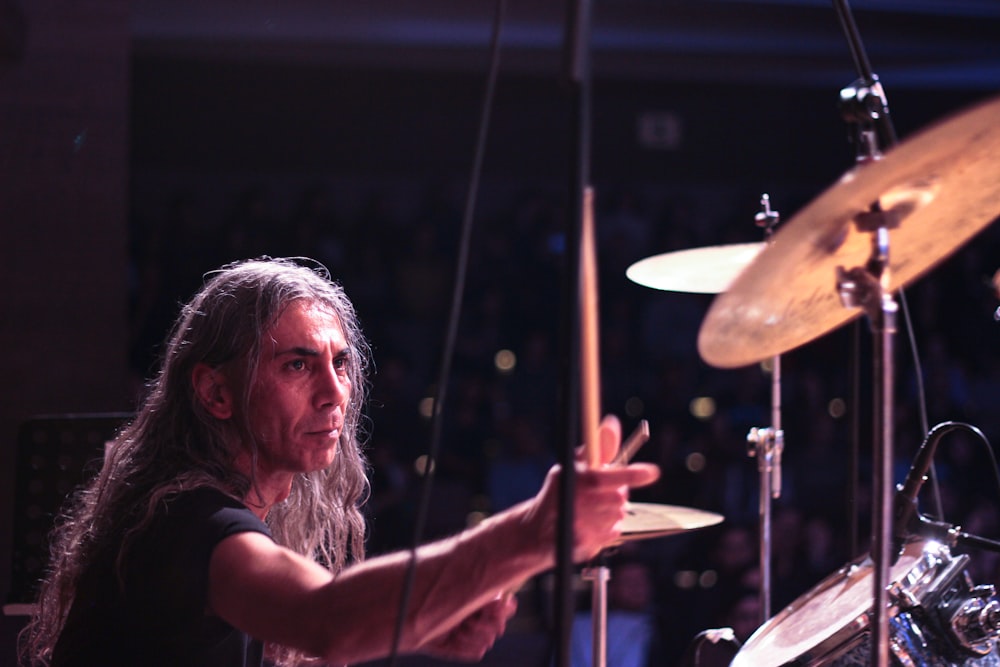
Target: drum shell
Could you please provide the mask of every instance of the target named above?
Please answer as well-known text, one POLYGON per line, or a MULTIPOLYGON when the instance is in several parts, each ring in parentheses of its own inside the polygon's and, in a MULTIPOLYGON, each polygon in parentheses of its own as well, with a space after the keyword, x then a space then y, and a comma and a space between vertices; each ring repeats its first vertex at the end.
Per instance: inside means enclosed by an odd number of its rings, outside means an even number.
MULTIPOLYGON (((812 588, 755 631, 734 658, 731 667, 778 667, 789 665, 844 667, 870 665, 870 631, 873 593, 873 563, 868 556, 851 562, 812 588)), ((967 556, 953 558, 946 547, 937 542, 910 542, 890 569, 890 574, 893 605, 890 609, 890 650, 895 664, 928 667, 962 666, 991 667, 1000 665, 995 647, 986 655, 965 655, 950 645, 938 623, 924 610, 924 601, 932 608, 959 571, 963 574, 967 556)))

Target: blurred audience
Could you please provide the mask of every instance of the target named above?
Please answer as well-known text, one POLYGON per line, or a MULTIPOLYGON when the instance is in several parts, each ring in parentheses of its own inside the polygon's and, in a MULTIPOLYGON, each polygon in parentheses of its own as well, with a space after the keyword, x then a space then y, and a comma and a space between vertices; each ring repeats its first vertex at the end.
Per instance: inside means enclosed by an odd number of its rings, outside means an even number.
MULTIPOLYGON (((691 227, 692 212, 713 209, 697 196, 656 198, 621 186, 599 210, 601 310, 606 337, 603 357, 606 409, 629 421, 648 419, 654 433, 637 458, 659 462, 664 475, 658 484, 641 492, 642 501, 689 506, 724 514, 724 526, 649 542, 645 564, 622 563, 611 578, 616 613, 638 613, 611 642, 639 633, 624 647, 646 654, 647 620, 656 626, 658 666, 674 666, 693 636, 702 630, 728 624, 742 641, 759 623, 758 462, 748 456, 747 429, 770 426, 770 375, 759 366, 736 370, 709 369, 697 355, 696 338, 710 296, 655 291, 629 282, 623 272, 640 258, 739 237, 691 227), (622 590, 636 582, 634 598, 622 590)), ((182 187, 162 201, 133 201, 130 277, 131 363, 136 379, 147 377, 177 305, 194 291, 204 271, 225 262, 260 254, 312 256, 326 263, 352 295, 380 363, 374 374, 370 410, 378 426, 367 443, 375 470, 369 511, 373 552, 405 545, 413 538, 411 510, 421 478, 416 460, 424 453, 401 445, 430 438, 426 399, 433 394, 453 282, 460 202, 436 185, 406 203, 375 187, 355 211, 344 205, 332 184, 311 183, 283 198, 267 186, 255 182, 213 208, 200 193, 182 187)), ((561 362, 567 344, 560 340, 567 215, 558 195, 527 186, 476 228, 438 470, 442 487, 435 498, 448 510, 431 513, 448 521, 434 530, 459 529, 478 513, 500 511, 536 488, 545 469, 559 454, 549 449, 558 430, 561 362)), ((774 505, 772 614, 850 560, 867 541, 868 502, 867 397, 859 402, 859 482, 852 481, 851 329, 847 326, 786 355, 783 367, 784 494, 774 505), (850 536, 852 511, 859 535, 850 536)), ((971 341, 997 332, 987 249, 998 247, 998 232, 989 229, 968 251, 962 251, 912 288, 908 300, 918 340, 925 339, 924 376, 930 424, 953 419, 980 425, 989 437, 1000 426, 998 362, 971 341), (980 320, 962 322, 966 304, 980 320)), ((983 444, 956 436, 940 445, 938 473, 946 520, 996 540, 1000 494, 994 465, 983 444)), ((897 482, 902 481, 923 436, 918 387, 907 364, 899 364, 897 482)), ((972 554, 976 583, 995 583, 1000 573, 995 556, 972 554)), ((921 497, 921 510, 931 511, 930 484, 921 497)), ((608 665, 639 665, 639 657, 608 665)))

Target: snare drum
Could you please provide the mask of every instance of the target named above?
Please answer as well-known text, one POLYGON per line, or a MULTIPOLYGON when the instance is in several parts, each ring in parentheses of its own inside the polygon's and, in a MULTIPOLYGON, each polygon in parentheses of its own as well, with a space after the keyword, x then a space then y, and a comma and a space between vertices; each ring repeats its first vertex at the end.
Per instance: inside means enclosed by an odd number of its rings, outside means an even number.
MULTIPOLYGON (((730 667, 778 667, 786 665, 846 667, 870 665, 870 632, 873 592, 874 564, 869 556, 848 564, 807 592, 755 631, 736 655, 730 667)), ((899 559, 890 567, 890 652, 896 664, 926 667, 1000 667, 994 639, 990 639, 977 646, 975 651, 958 649, 946 636, 947 630, 936 616, 927 613, 927 607, 942 605, 952 607, 956 597, 968 598, 971 585, 964 571, 968 556, 952 557, 946 547, 935 542, 914 542, 907 545, 899 559)))

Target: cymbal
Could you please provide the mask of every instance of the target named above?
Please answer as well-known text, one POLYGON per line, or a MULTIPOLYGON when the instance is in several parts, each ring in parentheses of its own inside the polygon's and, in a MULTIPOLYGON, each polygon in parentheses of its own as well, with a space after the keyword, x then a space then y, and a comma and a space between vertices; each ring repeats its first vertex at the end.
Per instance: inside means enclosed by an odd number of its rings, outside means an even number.
POLYGON ((626 271, 626 276, 632 281, 644 286, 661 290, 694 293, 717 294, 725 291, 733 281, 756 257, 764 246, 763 242, 713 246, 676 251, 645 258, 634 263, 626 271))
POLYGON ((714 513, 680 506, 645 503, 628 502, 626 506, 626 516, 623 522, 621 541, 627 541, 672 535, 715 525, 723 521, 724 516, 714 513))
POLYGON ((859 228, 876 202, 883 209, 889 232, 889 259, 883 283, 889 293, 915 281, 1000 215, 1000 98, 995 98, 933 125, 888 150, 880 159, 858 164, 778 230, 757 257, 711 305, 699 331, 698 350, 706 363, 723 368, 746 366, 798 347, 861 315, 861 309, 843 306, 838 293, 837 268, 848 270, 865 265, 871 254, 872 234, 859 228))

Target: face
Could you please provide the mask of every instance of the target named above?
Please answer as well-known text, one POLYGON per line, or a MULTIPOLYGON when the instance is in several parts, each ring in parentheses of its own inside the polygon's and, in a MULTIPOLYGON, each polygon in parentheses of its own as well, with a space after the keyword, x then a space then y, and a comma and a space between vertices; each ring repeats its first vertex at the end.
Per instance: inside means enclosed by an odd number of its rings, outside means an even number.
POLYGON ((653 589, 650 573, 646 566, 640 563, 625 563, 616 568, 609 589, 609 595, 616 607, 628 610, 640 611, 645 609, 650 605, 653 589))
POLYGON ((281 482, 286 476, 289 483, 294 474, 322 469, 333 463, 351 389, 348 371, 353 361, 337 317, 319 305, 299 301, 289 306, 271 330, 264 336, 257 379, 250 395, 250 425, 260 444, 258 473, 263 478, 281 482))

